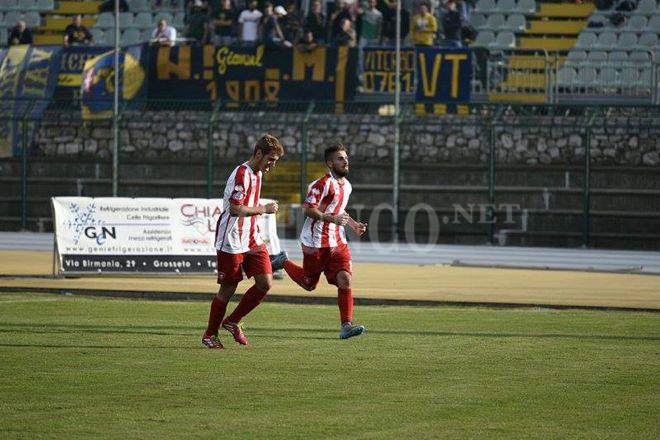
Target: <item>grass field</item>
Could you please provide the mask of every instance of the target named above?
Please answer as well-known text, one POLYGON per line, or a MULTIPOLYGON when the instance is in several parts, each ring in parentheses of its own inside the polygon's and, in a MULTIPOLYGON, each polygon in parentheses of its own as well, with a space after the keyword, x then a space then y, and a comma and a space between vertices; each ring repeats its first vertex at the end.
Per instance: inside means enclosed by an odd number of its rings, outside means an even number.
POLYGON ((198 345, 209 307, 205 302, 171 302, 103 299, 29 294, 0 294, 0 438, 267 438, 384 438, 657 438, 660 433, 660 315, 651 313, 438 307, 358 307, 355 317, 369 329, 365 336, 341 342, 337 337, 336 307, 266 303, 247 318, 246 327, 251 346, 239 347, 225 335, 226 350, 205 350, 198 345))

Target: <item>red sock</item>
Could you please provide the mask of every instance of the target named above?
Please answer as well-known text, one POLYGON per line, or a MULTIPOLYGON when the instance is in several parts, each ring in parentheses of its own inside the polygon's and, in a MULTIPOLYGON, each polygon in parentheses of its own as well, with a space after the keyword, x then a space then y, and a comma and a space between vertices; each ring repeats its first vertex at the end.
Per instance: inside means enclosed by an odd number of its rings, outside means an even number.
POLYGON ((262 302, 267 293, 262 291, 254 284, 244 295, 235 309, 225 320, 232 323, 238 323, 248 314, 262 302))
POLYGON ((302 287, 306 289, 309 287, 305 282, 305 276, 303 268, 297 265, 288 259, 284 264, 284 269, 291 279, 295 282, 302 287))
POLYGON ((346 289, 338 288, 338 304, 340 312, 340 319, 342 324, 346 322, 351 322, 353 318, 353 302, 352 289, 346 289))
POLYGON ((218 332, 219 327, 226 312, 227 302, 225 302, 221 299, 215 296, 212 301, 210 311, 208 325, 206 332, 206 335, 212 335, 218 332))

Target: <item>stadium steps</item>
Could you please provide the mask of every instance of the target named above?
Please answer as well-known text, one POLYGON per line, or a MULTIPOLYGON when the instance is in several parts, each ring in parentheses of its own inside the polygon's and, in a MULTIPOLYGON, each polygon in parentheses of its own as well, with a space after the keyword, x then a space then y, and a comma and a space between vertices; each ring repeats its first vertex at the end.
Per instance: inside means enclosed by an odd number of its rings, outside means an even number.
MULTIPOLYGON (((547 51, 551 57, 550 63, 559 62, 560 67, 566 59, 563 53, 571 49, 575 44, 578 35, 586 26, 586 20, 594 10, 593 4, 561 4, 541 2, 536 13, 527 17, 528 26, 523 32, 518 34, 517 47, 521 49, 547 51)), ((547 95, 545 91, 550 86, 548 78, 543 72, 545 68, 545 61, 537 54, 530 53, 529 55, 515 55, 508 60, 506 69, 509 73, 501 84, 499 91, 489 93, 489 101, 496 102, 546 103, 547 95)))
POLYGON ((83 15, 82 19, 83 23, 87 28, 91 29, 96 22, 96 16, 102 1, 82 0, 77 1, 58 1, 56 8, 45 15, 41 26, 34 31, 34 43, 43 45, 62 44, 63 40, 64 29, 71 23, 71 16, 78 14, 83 15))

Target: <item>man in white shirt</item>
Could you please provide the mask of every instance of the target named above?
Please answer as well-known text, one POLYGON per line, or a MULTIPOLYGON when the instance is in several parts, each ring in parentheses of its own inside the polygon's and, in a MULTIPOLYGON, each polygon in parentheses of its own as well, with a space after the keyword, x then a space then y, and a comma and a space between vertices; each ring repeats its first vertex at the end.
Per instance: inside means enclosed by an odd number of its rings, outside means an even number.
POLYGON ((152 41, 163 46, 174 46, 177 36, 177 32, 175 28, 169 25, 165 19, 161 19, 158 23, 158 27, 153 31, 152 36, 152 41))
POLYGON ((239 16, 238 21, 240 25, 240 31, 239 33, 241 42, 253 45, 258 41, 258 32, 259 24, 263 14, 257 9, 257 1, 252 1, 249 5, 248 9, 243 10, 239 16))

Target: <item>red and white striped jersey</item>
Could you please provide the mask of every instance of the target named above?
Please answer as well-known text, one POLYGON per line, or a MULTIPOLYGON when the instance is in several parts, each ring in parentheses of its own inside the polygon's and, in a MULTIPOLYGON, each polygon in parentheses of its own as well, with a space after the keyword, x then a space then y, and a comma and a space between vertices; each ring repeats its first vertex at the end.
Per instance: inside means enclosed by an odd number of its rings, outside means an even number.
POLYGON ((247 252, 252 248, 259 246, 264 243, 257 223, 257 216, 239 217, 230 215, 230 204, 254 207, 259 204, 262 174, 259 170, 256 174, 246 162, 235 169, 228 178, 223 197, 223 211, 217 223, 216 230, 216 240, 215 244, 216 250, 234 254, 247 252))
MULTIPOLYGON (((323 177, 315 181, 309 186, 307 197, 303 206, 317 208, 323 213, 328 214, 337 215, 345 211, 352 189, 350 182, 344 178, 342 183, 333 177, 329 172, 323 177)), ((304 246, 319 248, 334 247, 340 244, 347 244, 344 227, 333 223, 314 220, 308 217, 305 221, 301 234, 300 239, 304 246)))

